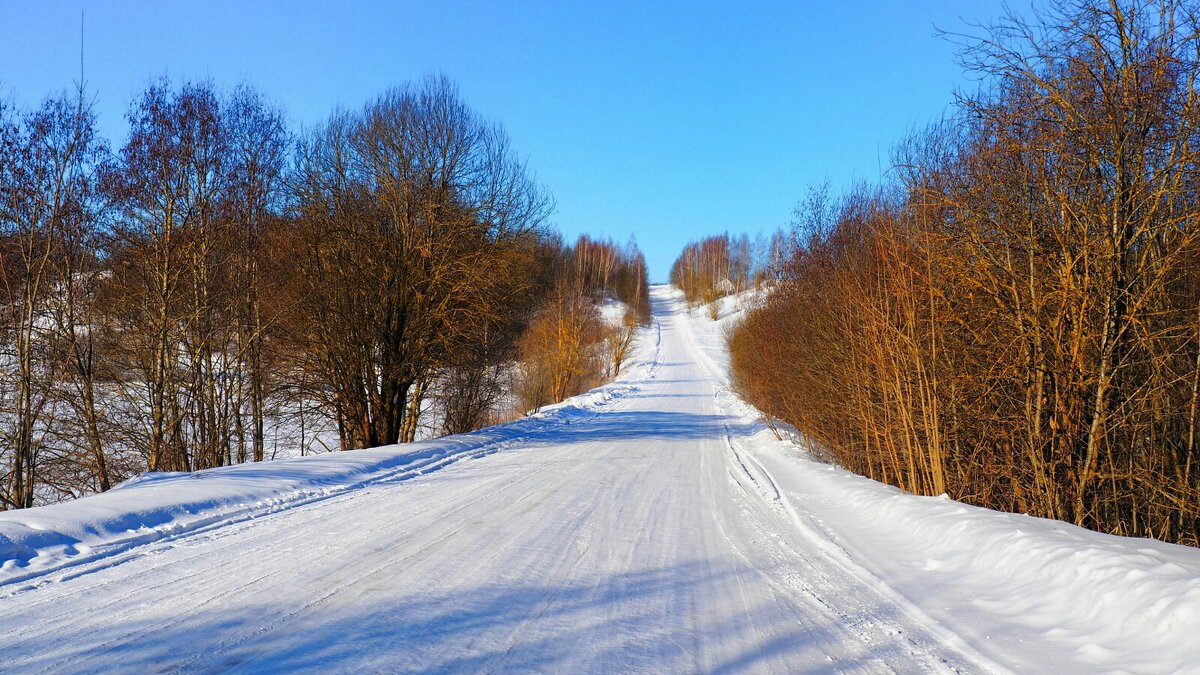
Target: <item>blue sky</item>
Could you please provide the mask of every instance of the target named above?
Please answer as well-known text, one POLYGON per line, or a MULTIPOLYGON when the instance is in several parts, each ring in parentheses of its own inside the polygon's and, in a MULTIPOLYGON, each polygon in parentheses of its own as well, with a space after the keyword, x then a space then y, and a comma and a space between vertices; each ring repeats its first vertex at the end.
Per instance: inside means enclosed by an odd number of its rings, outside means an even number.
POLYGON ((85 78, 97 100, 103 133, 118 145, 125 133, 123 115, 131 98, 156 76, 212 80, 226 87, 246 80, 286 107, 295 125, 317 124, 336 106, 357 107, 386 87, 440 72, 454 79, 470 105, 508 130, 515 147, 557 199, 554 223, 570 240, 583 231, 624 241, 633 234, 647 255, 653 279, 664 281, 670 264, 686 241, 710 234, 769 231, 788 223, 792 209, 808 187, 826 180, 840 190, 859 180, 874 180, 887 165, 889 147, 912 129, 949 112, 956 87, 972 91, 974 82, 954 61, 955 46, 935 35, 935 27, 967 31, 966 21, 994 19, 1003 9, 1000 0, 905 2, 515 2, 258 2, 81 2, 0 0, 0 94, 29 105, 79 79, 79 7, 85 6, 85 78))

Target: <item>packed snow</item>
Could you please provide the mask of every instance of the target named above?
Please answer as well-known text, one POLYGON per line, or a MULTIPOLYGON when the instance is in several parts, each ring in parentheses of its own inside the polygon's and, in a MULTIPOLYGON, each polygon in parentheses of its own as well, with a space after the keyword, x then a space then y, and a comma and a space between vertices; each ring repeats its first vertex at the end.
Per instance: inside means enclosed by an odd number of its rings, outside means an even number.
POLYGON ((740 316, 741 303, 727 299, 713 322, 704 309, 689 309, 670 287, 653 289, 654 324, 641 333, 634 361, 618 381, 524 419, 480 432, 408 445, 223 468, 191 474, 147 474, 105 494, 44 508, 0 513, 0 647, 4 670, 375 671, 554 671, 1200 672, 1200 550, 1098 534, 1064 524, 902 493, 821 462, 786 432, 778 433, 730 390, 723 331, 740 316))

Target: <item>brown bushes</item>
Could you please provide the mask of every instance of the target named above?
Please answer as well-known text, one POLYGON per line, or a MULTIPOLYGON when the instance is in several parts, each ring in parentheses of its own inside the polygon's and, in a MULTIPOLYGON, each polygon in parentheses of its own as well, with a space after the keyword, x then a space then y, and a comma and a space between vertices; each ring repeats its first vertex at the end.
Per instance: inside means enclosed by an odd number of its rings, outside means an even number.
POLYGON ((854 470, 921 494, 947 493, 971 503, 1055 518, 1106 531, 1194 544, 1200 540, 1200 450, 1196 433, 1200 393, 1200 213, 1196 201, 1200 116, 1192 92, 1199 69, 1195 19, 1173 3, 1060 4, 1032 27, 1010 19, 996 26, 965 55, 989 76, 990 88, 963 102, 961 116, 905 143, 898 155, 900 183, 876 194, 861 191, 845 199, 838 216, 804 240, 788 278, 731 338, 736 381, 746 394, 767 411, 793 423, 854 470))
POLYGON ((521 375, 518 395, 525 410, 535 410, 544 405, 560 401, 598 384, 606 369, 608 359, 602 350, 605 328, 593 302, 576 288, 560 287, 553 292, 551 297, 538 312, 520 341, 521 375))
POLYGON ((648 283, 644 257, 633 243, 621 248, 608 241, 599 241, 582 235, 573 248, 563 248, 554 257, 560 262, 552 268, 546 297, 533 315, 518 344, 519 372, 516 393, 521 412, 534 410, 582 392, 601 383, 605 379, 618 376, 631 348, 638 325, 648 323, 650 318, 648 283), (617 325, 606 324, 598 310, 598 303, 610 297, 626 304, 626 312, 617 325))

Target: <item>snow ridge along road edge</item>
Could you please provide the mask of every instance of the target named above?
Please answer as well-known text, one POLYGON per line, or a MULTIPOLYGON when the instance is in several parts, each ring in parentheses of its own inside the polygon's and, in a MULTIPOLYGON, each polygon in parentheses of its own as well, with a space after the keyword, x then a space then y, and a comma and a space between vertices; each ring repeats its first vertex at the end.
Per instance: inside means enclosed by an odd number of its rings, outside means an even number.
POLYGON ((660 362, 661 330, 656 319, 640 338, 653 329, 655 337, 652 355, 636 362, 615 381, 545 408, 532 415, 474 432, 407 444, 250 464, 235 465, 187 473, 144 473, 123 483, 108 492, 35 509, 0 512, 0 597, 16 594, 43 584, 70 579, 95 570, 115 566, 134 556, 142 545, 172 540, 259 518, 282 510, 312 504, 376 484, 402 481, 438 470, 464 459, 474 459, 521 445, 525 438, 577 418, 593 416, 613 401, 639 390, 634 381, 654 378, 660 362), (263 472, 270 474, 270 482, 259 480, 263 472))
POLYGON ((1043 672, 1050 663, 1056 672, 1200 672, 1200 550, 1147 539, 1123 537, 1090 531, 1067 523, 975 507, 948 498, 912 495, 822 462, 795 432, 781 442, 765 423, 762 413, 729 391, 729 366, 724 334, 739 318, 744 299, 726 298, 716 323, 691 311, 687 327, 701 365, 719 385, 714 392, 718 406, 733 419, 760 420, 761 430, 736 437, 743 470, 758 470, 772 485, 758 489, 769 501, 777 491, 798 532, 854 574, 961 651, 981 656, 980 664, 999 663, 1018 671, 1043 672))
MULTIPOLYGON (((989 672, 1008 673, 1013 671, 976 649, 957 633, 921 609, 919 605, 894 589, 868 567, 858 563, 853 555, 822 529, 809 522, 793 504, 779 482, 753 452, 734 437, 729 423, 725 422, 724 442, 729 451, 727 459, 733 467, 747 477, 761 499, 783 515, 800 535, 842 571, 861 582, 895 605, 910 620, 989 672)), ((743 400, 732 389, 727 369, 723 369, 700 342, 690 321, 676 321, 677 326, 696 356, 698 363, 715 384, 713 391, 714 406, 731 417, 759 423, 766 429, 765 415, 743 400)), ((791 444, 773 438, 766 443, 791 444)))

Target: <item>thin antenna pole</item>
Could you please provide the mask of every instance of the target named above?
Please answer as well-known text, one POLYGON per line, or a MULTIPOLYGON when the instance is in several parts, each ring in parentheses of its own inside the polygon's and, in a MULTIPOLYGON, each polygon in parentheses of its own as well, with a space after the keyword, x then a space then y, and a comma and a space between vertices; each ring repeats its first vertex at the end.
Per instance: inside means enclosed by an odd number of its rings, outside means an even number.
POLYGON ((84 81, 84 11, 81 7, 80 24, 80 75, 77 87, 76 134, 81 133, 84 105, 83 100, 85 88, 84 81))

